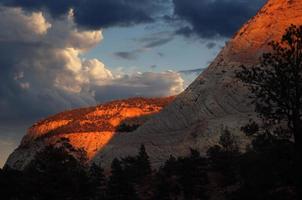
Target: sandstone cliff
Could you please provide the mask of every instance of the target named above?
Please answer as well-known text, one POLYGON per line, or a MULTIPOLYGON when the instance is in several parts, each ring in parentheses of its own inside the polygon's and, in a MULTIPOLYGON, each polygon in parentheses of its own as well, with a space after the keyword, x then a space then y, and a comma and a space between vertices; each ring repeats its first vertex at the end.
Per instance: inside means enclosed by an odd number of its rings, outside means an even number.
POLYGON ((245 124, 251 118, 255 117, 253 105, 250 104, 248 97, 248 91, 234 77, 234 72, 239 69, 240 65, 250 66, 259 64, 259 58, 264 52, 269 51, 268 43, 272 40, 279 41, 284 33, 286 28, 292 24, 302 25, 302 4, 301 0, 269 0, 259 12, 243 26, 225 46, 214 61, 210 65, 185 91, 177 97, 175 101, 141 127, 135 132, 124 137, 117 137, 99 153, 95 159, 100 160, 106 163, 113 157, 123 156, 135 153, 137 146, 141 143, 145 144, 154 165, 162 163, 170 154, 177 155, 187 154, 190 147, 198 149, 204 154, 210 145, 211 146, 217 142, 222 128, 227 127, 238 135, 243 149, 248 140, 240 131, 240 127, 245 124))
POLYGON ((69 138, 74 146, 85 147, 91 160, 97 162, 101 161, 104 166, 108 166, 113 158, 136 154, 139 144, 145 144, 148 153, 154 166, 161 164, 170 154, 177 155, 183 155, 187 153, 190 147, 198 149, 203 153, 218 140, 222 128, 227 127, 240 136, 241 143, 244 144, 248 141, 239 130, 240 126, 246 123, 248 119, 255 116, 254 110, 248 99, 248 91, 234 77, 234 72, 242 65, 250 66, 258 64, 260 55, 264 52, 269 50, 267 43, 272 40, 279 40, 287 27, 291 24, 302 25, 302 0, 269 0, 261 10, 241 28, 227 44, 212 63, 193 83, 168 106, 141 126, 137 130, 130 133, 115 133, 114 128, 125 118, 141 115, 148 115, 159 111, 163 106, 159 106, 152 111, 138 109, 133 116, 129 110, 120 111, 121 107, 112 107, 114 113, 125 113, 119 118, 109 118, 105 113, 112 110, 101 111, 97 108, 90 108, 59 114, 63 117, 52 117, 33 126, 23 140, 21 145, 10 157, 7 164, 12 167, 19 168, 25 165, 37 149, 44 145, 36 138, 50 138, 54 135, 61 135, 69 138), (82 119, 71 123, 71 118, 78 115, 82 119), (99 123, 105 129, 95 129, 90 126, 98 126, 99 123), (91 117, 86 121, 87 116, 91 117))
POLYGON ((119 134, 123 135, 130 130, 142 125, 153 115, 161 110, 165 106, 172 101, 175 97, 169 97, 167 98, 149 99, 141 98, 137 98, 115 101, 94 107, 77 109, 60 113, 38 122, 28 129, 27 133, 22 140, 20 145, 10 156, 6 164, 12 168, 21 169, 32 159, 36 152, 42 150, 46 145, 53 144, 63 138, 69 139, 71 145, 77 148, 81 148, 85 150, 89 159, 93 159, 96 153, 100 152, 104 146, 108 144, 112 138, 119 134))

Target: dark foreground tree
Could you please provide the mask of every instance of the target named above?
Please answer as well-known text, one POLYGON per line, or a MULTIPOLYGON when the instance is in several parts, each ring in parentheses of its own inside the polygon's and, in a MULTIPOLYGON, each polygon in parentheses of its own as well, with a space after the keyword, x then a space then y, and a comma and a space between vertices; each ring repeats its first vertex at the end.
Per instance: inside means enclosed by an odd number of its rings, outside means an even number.
POLYGON ((208 149, 207 154, 209 158, 209 162, 211 169, 212 170, 219 173, 223 176, 223 180, 221 184, 225 185, 234 184, 238 181, 238 171, 239 167, 238 160, 240 153, 238 143, 238 138, 227 129, 223 129, 219 139, 218 145, 216 145, 208 149))
POLYGON ((84 166, 72 155, 65 148, 61 146, 56 147, 54 146, 47 146, 43 151, 39 152, 23 172, 27 182, 29 189, 31 190, 27 191, 29 199, 53 200, 52 199, 62 200, 69 199, 89 199, 90 192, 89 191, 89 183, 87 174, 84 166))
POLYGON ((273 41, 269 43, 272 49, 271 53, 264 53, 261 59, 260 66, 249 67, 243 67, 242 71, 237 72, 237 77, 246 84, 252 93, 251 97, 256 106, 256 110, 263 122, 260 129, 253 124, 246 129, 251 134, 253 129, 258 136, 256 147, 261 147, 263 151, 266 149, 264 144, 269 144, 273 141, 272 138, 276 138, 280 141, 289 141, 293 138, 295 149, 295 162, 298 191, 302 191, 302 105, 302 26, 291 25, 283 36, 280 42, 273 41))
POLYGON ((111 176, 109 177, 108 188, 108 196, 107 196, 109 200, 134 200, 138 199, 137 196, 133 183, 129 180, 127 175, 122 165, 122 163, 119 159, 115 159, 112 161, 111 168, 111 176))
POLYGON ((208 166, 206 158, 200 156, 200 154, 198 151, 191 149, 191 154, 186 157, 180 157, 177 159, 172 156, 166 161, 164 166, 160 168, 155 178, 155 188, 154 199, 164 200, 181 199, 189 199, 187 200, 196 199, 207 199, 206 188, 207 183, 208 185, 207 168, 208 166))
POLYGON ((97 165, 94 163, 90 166, 89 171, 89 188, 91 192, 90 195, 92 200, 104 200, 106 197, 106 178, 104 174, 104 169, 99 165, 97 165))
POLYGON ((140 178, 146 177, 146 176, 150 175, 151 171, 151 165, 149 159, 149 157, 147 153, 144 145, 141 145, 139 151, 137 158, 138 172, 140 178))
POLYGON ((243 70, 237 73, 237 77, 242 81, 247 84, 252 93, 252 97, 256 106, 256 110, 265 121, 265 123, 271 126, 279 127, 283 130, 276 129, 274 133, 284 136, 291 134, 294 138, 297 149, 297 152, 302 152, 302 80, 302 26, 299 27, 291 25, 283 36, 280 43, 275 41, 268 43, 272 48, 272 52, 264 54, 261 59, 261 65, 250 68, 243 66, 243 70), (281 128, 280 125, 284 125, 281 128))

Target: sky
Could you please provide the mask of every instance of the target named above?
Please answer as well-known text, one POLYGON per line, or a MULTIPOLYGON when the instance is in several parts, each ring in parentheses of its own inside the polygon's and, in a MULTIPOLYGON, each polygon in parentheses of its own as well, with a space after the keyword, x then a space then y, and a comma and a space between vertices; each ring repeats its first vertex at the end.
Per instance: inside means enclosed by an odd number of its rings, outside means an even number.
POLYGON ((243 24, 259 10, 266 0, 112 0, 0 0, 0 168, 4 163, 7 157, 18 145, 27 128, 37 120, 68 109, 95 105, 115 99, 139 96, 148 97, 158 97, 176 95, 182 92, 209 64, 224 45, 243 24))

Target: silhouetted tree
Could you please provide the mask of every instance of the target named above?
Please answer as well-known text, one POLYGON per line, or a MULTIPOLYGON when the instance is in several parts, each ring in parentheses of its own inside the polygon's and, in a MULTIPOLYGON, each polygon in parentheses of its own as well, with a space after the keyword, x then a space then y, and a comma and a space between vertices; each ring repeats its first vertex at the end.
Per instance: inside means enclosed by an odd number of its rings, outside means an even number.
POLYGON ((149 159, 149 157, 147 153, 144 145, 141 145, 139 151, 138 155, 136 159, 137 159, 137 163, 138 173, 140 177, 141 178, 145 177, 151 173, 151 165, 149 159))
POLYGON ((163 170, 167 176, 171 176, 177 174, 177 173, 179 169, 177 160, 174 156, 170 155, 169 159, 166 161, 163 167, 163 170))
POLYGON ((123 168, 122 165, 121 161, 119 159, 115 159, 112 161, 111 168, 111 176, 109 177, 108 188, 108 199, 113 200, 133 200, 138 199, 133 185, 131 181, 127 179, 127 177, 123 168))
POLYGON ((90 166, 89 171, 89 178, 91 195, 94 200, 102 200, 106 198, 106 178, 104 174, 104 171, 102 167, 94 163, 90 166))
POLYGON ((14 170, 7 167, 0 172, 0 191, 1 199, 12 200, 16 200, 21 199, 28 200, 30 199, 28 195, 27 194, 28 189, 29 191, 29 186, 25 181, 23 173, 20 171, 14 170))
MULTIPOLYGON (((242 66, 242 71, 237 72, 237 77, 246 84, 251 91, 253 100, 256 106, 256 110, 265 121, 266 125, 283 128, 282 135, 292 134, 295 140, 297 151, 302 153, 302 72, 302 26, 291 25, 283 36, 280 43, 275 41, 270 42, 269 44, 272 48, 272 52, 263 54, 260 66, 246 67, 242 66), (279 125, 285 123, 286 127, 279 125)), ((280 131, 275 132, 280 134, 280 131)))
POLYGON ((198 151, 191 149, 191 154, 186 157, 180 157, 176 159, 172 156, 166 161, 164 166, 160 168, 156 176, 155 197, 154 199, 207 199, 206 190, 206 185, 208 184, 207 169, 208 166, 206 158, 201 157, 198 151))
MULTIPOLYGON (((236 76, 247 85, 251 92, 251 97, 255 105, 256 110, 263 122, 259 127, 250 124, 242 129, 250 134, 256 134, 256 138, 253 142, 254 152, 250 153, 258 159, 265 157, 262 161, 271 164, 271 171, 274 171, 276 177, 271 176, 267 181, 273 180, 278 176, 276 172, 281 173, 277 166, 282 163, 283 158, 281 153, 275 153, 281 149, 286 152, 292 152, 285 148, 280 148, 285 144, 290 145, 293 138, 295 149, 295 168, 298 191, 302 192, 302 100, 302 26, 291 25, 282 37, 280 42, 273 41, 269 43, 272 49, 271 53, 265 53, 260 60, 260 65, 251 67, 242 67, 242 71, 237 72, 236 76)), ((285 179, 279 179, 278 182, 286 183, 285 179)), ((291 165, 285 165, 289 168, 286 170, 292 170, 291 165)), ((286 161, 291 164, 291 159, 286 161)), ((292 154, 288 158, 293 158, 292 154)))
POLYGON ((207 175, 207 164, 206 159, 201 157, 199 152, 193 149, 191 149, 191 153, 189 157, 179 158, 178 160, 180 168, 179 169, 179 182, 182 188, 184 195, 184 199, 207 199, 205 186, 208 182, 207 175))
POLYGON ((72 199, 89 199, 89 187, 88 177, 86 171, 86 165, 82 165, 71 153, 70 155, 70 150, 76 150, 74 149, 67 149, 72 147, 69 147, 64 142, 64 145, 59 144, 51 145, 46 147, 42 151, 38 152, 32 161, 28 165, 23 172, 28 182, 27 182, 31 187, 31 199, 39 199, 50 200, 55 199, 59 200, 72 199))
POLYGON ((212 169, 217 171, 221 173, 224 177, 225 183, 223 184, 234 184, 237 180, 238 182, 238 159, 240 155, 237 137, 231 133, 228 129, 223 129, 218 144, 208 149, 207 154, 209 158, 211 167, 212 169))
POLYGON ((222 134, 221 135, 219 140, 219 144, 221 145, 223 150, 226 152, 231 152, 236 153, 234 152, 239 152, 239 148, 237 138, 235 135, 231 134, 231 133, 227 128, 225 129, 224 129, 222 134))

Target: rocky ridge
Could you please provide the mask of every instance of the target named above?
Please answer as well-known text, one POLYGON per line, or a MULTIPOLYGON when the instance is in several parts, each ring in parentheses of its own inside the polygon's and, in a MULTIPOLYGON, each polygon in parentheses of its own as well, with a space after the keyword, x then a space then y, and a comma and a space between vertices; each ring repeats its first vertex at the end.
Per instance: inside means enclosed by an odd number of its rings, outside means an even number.
MULTIPOLYGON (((259 64, 259 57, 262 53, 270 50, 267 44, 272 40, 279 40, 287 27, 291 24, 302 25, 302 2, 299 0, 268 0, 264 7, 237 32, 233 38, 229 41, 216 58, 210 65, 191 85, 170 104, 159 113, 153 116, 136 130, 130 133, 116 134, 109 131, 106 136, 99 136, 97 132, 88 136, 96 138, 92 139, 86 138, 88 134, 79 133, 76 131, 71 131, 74 133, 68 134, 70 129, 62 129, 70 123, 68 118, 63 118, 56 122, 51 128, 60 129, 63 136, 68 136, 72 143, 85 143, 88 141, 94 141, 100 145, 91 145, 93 146, 102 146, 92 154, 88 154, 91 160, 97 163, 102 162, 103 166, 108 166, 113 158, 136 154, 139 145, 145 144, 148 153, 154 166, 158 166, 172 154, 178 156, 187 154, 190 148, 194 148, 200 150, 203 154, 211 145, 216 144, 222 129, 227 128, 237 135, 243 148, 249 140, 243 136, 239 128, 250 119, 255 117, 254 109, 248 98, 249 92, 234 76, 234 73, 242 64, 248 67, 259 64)), ((28 160, 26 153, 30 152, 34 153, 39 140, 32 140, 41 136, 35 132, 44 133, 49 132, 49 128, 45 128, 43 124, 50 127, 45 120, 40 127, 33 127, 25 137, 21 145, 10 157, 7 164, 12 167, 19 168, 25 165, 28 160), (27 144, 35 150, 25 150, 21 148, 27 144), (34 131, 40 129, 42 131, 34 131)), ((79 130, 89 130, 84 121, 78 127, 79 130)), ((111 124, 111 120, 103 117, 100 123, 111 124)))
POLYGON ((96 154, 118 134, 122 135, 129 131, 129 129, 140 126, 150 119, 151 116, 157 113, 165 106, 172 101, 175 97, 170 97, 166 98, 149 99, 141 98, 136 98, 114 101, 94 107, 76 109, 74 110, 63 112, 47 118, 36 123, 31 127, 29 128, 27 133, 22 140, 20 145, 10 156, 6 164, 6 165, 16 169, 23 169, 30 160, 34 157, 35 153, 41 150, 47 145, 51 145, 55 144, 63 139, 68 139, 70 144, 77 149, 84 149, 87 153, 88 159, 93 159, 96 154))
POLYGON ((198 149, 201 153, 205 153, 209 147, 217 143, 219 137, 222 129, 227 128, 237 135, 242 148, 244 148, 249 141, 240 130, 241 126, 246 124, 250 118, 255 118, 254 108, 249 99, 249 92, 234 76, 236 71, 242 65, 249 67, 259 64, 259 57, 265 52, 270 51, 268 44, 271 40, 279 41, 287 28, 292 24, 298 25, 302 25, 302 2, 299 0, 268 0, 264 7, 259 10, 257 14, 246 23, 242 27, 230 40, 211 64, 193 83, 168 106, 136 131, 121 138, 117 137, 96 156, 95 160, 107 163, 113 157, 122 157, 129 154, 134 154, 139 144, 144 142, 154 165, 159 165, 171 155, 184 155, 188 153, 190 148, 198 149))

